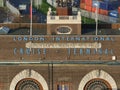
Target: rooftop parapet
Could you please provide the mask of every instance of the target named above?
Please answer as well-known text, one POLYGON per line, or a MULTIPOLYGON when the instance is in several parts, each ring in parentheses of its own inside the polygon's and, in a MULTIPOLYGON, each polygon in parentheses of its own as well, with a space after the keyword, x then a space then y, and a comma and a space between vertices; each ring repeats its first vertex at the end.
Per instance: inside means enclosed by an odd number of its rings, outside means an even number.
POLYGON ((47 24, 67 24, 65 23, 70 24, 81 24, 81 13, 79 10, 77 15, 63 16, 52 15, 52 12, 50 7, 47 14, 47 24))

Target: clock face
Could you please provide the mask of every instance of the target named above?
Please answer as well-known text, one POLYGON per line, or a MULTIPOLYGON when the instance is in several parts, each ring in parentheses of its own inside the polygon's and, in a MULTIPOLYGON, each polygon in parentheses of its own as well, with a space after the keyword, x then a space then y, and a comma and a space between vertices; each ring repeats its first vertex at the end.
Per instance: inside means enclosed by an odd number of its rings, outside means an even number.
POLYGON ((112 90, 110 84, 106 81, 102 79, 93 79, 89 81, 88 81, 84 88, 84 90, 112 90))
POLYGON ((16 86, 15 90, 43 90, 40 83, 37 81, 33 79, 29 78, 25 79, 24 79, 18 82, 16 86))

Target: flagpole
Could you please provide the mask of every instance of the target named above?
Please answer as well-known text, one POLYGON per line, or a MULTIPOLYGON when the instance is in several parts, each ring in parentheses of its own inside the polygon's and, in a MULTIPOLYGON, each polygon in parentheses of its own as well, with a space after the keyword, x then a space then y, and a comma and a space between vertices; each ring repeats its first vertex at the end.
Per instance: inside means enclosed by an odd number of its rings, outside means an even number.
MULTIPOLYGON (((96 10, 95 14, 96 12, 96 19, 95 17, 96 25, 96 37, 98 34, 98 8, 99 10, 98 0, 97 1, 96 10)), ((96 50, 97 52, 97 47, 96 50)))
MULTIPOLYGON (((30 0, 30 37, 32 37, 32 0, 30 0)), ((30 53, 31 51, 31 44, 30 46, 30 53)), ((32 44, 31 40, 30 43, 32 44)))
MULTIPOLYGON (((98 8, 99 8, 97 3, 96 10, 96 35, 98 35, 98 8)), ((98 1, 97 2, 98 4, 98 1)))
POLYGON ((31 0, 30 5, 30 37, 32 37, 32 0, 31 0))

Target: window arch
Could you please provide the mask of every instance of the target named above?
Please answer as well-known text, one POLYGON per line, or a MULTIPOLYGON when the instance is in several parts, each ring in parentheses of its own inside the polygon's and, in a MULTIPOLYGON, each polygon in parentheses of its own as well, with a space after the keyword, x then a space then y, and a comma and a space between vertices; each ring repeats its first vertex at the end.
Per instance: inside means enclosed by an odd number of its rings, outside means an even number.
MULTIPOLYGON (((19 85, 21 87, 23 87, 24 86, 24 87, 25 89, 27 86, 28 85, 26 84, 25 83, 27 82, 28 83, 31 85, 34 85, 30 87, 33 87, 33 89, 35 85, 36 88, 41 88, 44 90, 48 90, 48 86, 43 76, 41 75, 37 72, 33 70, 27 69, 26 69, 22 71, 15 76, 12 81, 10 85, 10 90, 16 90, 17 84, 19 89, 19 85), (41 86, 39 87, 39 83, 41 86), (23 81, 24 83, 22 83, 23 81), (25 86, 24 85, 26 85, 26 86, 25 86)), ((37 90, 39 89, 34 89, 37 90)), ((24 90, 23 88, 22 90, 24 90)))
POLYGON ((97 90, 117 90, 117 86, 115 81, 112 77, 112 76, 109 75, 109 74, 102 70, 94 70, 88 73, 88 74, 83 77, 79 85, 78 90, 92 90, 90 89, 97 90))

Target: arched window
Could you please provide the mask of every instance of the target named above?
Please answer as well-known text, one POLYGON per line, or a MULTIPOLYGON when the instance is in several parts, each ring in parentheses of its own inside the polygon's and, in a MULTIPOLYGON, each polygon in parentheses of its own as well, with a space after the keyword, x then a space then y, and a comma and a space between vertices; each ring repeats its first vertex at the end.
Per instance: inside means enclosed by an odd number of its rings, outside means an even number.
POLYGON ((88 73, 88 74, 83 77, 79 85, 78 90, 117 90, 117 86, 115 81, 109 74, 102 70, 94 70, 88 73))
POLYGON ((43 90, 43 89, 40 83, 36 80, 32 78, 27 78, 20 80, 17 84, 15 88, 15 90, 43 90))
POLYGON ((46 81, 45 80, 42 75, 41 75, 37 72, 33 70, 29 69, 26 69, 22 71, 15 76, 12 81, 10 85, 10 90, 48 90, 48 86, 46 81))

